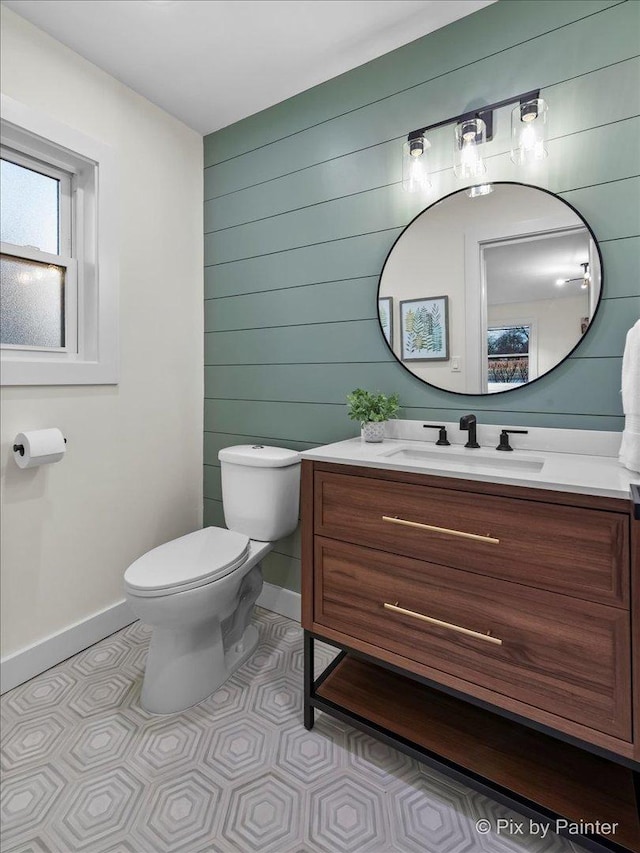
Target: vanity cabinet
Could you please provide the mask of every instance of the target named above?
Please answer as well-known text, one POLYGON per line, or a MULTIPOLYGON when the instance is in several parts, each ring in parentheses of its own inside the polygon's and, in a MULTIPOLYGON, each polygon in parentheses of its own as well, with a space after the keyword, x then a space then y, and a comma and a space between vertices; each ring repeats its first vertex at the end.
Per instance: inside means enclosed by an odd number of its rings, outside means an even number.
POLYGON ((303 464, 303 626, 305 630, 305 722, 311 727, 314 707, 338 715, 446 771, 458 775, 531 814, 562 815, 574 821, 618 821, 621 827, 612 836, 580 841, 597 849, 640 850, 636 789, 638 726, 634 727, 632 605, 638 566, 630 501, 305 460, 303 464), (313 640, 322 639, 341 650, 331 666, 315 682, 311 673, 313 640))

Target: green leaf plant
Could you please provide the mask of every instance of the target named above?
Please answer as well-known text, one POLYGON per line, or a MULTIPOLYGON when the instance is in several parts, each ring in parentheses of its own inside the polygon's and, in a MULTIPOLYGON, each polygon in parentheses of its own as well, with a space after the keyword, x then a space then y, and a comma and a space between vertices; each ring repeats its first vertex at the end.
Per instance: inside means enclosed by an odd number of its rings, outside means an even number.
POLYGON ((399 408, 399 394, 388 396, 379 392, 370 392, 359 388, 347 395, 348 416, 352 420, 358 421, 361 425, 371 422, 382 422, 397 416, 399 408))

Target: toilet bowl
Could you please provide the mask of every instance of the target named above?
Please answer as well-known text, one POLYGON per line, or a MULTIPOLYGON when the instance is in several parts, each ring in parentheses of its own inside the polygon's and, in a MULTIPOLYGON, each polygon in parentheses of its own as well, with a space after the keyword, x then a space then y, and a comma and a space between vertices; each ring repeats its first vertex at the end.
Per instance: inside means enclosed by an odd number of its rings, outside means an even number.
POLYGON ((297 452, 279 448, 246 445, 223 449, 220 453, 225 520, 229 529, 207 527, 166 543, 144 554, 127 569, 124 578, 125 594, 134 613, 153 628, 140 700, 143 707, 154 713, 167 714, 186 709, 215 692, 252 653, 258 642, 258 631, 250 622, 253 608, 262 588, 261 560, 272 548, 276 540, 293 532, 298 522, 300 461, 297 452))

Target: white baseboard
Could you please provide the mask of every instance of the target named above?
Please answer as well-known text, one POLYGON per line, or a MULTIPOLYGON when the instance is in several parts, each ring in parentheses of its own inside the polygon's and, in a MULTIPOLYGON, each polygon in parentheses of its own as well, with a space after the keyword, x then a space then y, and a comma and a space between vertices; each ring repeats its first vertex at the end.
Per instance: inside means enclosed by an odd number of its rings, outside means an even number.
MULTIPOLYGON (((105 638, 116 631, 132 623, 136 618, 129 608, 125 600, 11 655, 4 657, 0 662, 0 693, 4 693, 105 638)), ((262 592, 257 602, 259 606, 299 622, 301 615, 301 594, 268 583, 264 583, 262 592)))
POLYGON ((270 584, 265 582, 261 593, 256 603, 261 607, 299 622, 301 618, 301 594, 296 592, 270 584))
POLYGON ((126 601, 123 601, 11 655, 4 657, 0 662, 0 693, 3 693, 39 674, 133 622, 136 618, 131 611, 126 601))

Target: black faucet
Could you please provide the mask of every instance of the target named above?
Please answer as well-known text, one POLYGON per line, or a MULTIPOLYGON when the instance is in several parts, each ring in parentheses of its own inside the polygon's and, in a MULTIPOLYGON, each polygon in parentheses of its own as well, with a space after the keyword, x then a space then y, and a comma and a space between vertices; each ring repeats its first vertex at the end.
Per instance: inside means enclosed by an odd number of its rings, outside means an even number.
POLYGON ((469 414, 460 418, 460 430, 467 430, 469 434, 468 440, 464 446, 468 448, 476 449, 481 447, 477 441, 476 430, 477 420, 475 414, 469 414))

